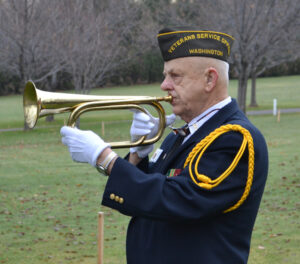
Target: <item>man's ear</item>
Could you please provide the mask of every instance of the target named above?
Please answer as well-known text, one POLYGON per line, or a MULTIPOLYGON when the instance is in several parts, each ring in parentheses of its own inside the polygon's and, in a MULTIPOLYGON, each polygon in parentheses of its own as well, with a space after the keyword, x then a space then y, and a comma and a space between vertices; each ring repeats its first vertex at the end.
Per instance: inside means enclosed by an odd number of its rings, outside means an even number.
POLYGON ((205 88, 206 92, 211 92, 216 86, 218 78, 219 77, 218 74, 217 70, 213 67, 210 67, 205 70, 205 88))

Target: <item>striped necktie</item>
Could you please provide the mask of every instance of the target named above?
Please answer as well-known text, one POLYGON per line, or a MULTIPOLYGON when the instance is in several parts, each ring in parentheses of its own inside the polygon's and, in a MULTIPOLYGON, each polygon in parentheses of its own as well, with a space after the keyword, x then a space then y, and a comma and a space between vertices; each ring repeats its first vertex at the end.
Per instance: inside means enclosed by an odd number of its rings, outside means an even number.
POLYGON ((177 128, 170 127, 173 131, 175 134, 175 135, 179 134, 180 136, 184 138, 185 137, 190 134, 190 130, 189 129, 188 124, 185 124, 183 127, 177 128))

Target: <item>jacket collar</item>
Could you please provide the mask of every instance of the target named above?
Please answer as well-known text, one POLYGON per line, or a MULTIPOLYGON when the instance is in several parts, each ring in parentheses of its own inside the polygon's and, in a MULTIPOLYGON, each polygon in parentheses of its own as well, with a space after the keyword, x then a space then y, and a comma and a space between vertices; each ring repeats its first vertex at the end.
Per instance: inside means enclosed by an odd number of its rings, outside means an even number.
POLYGON ((221 109, 211 118, 205 123, 204 123, 202 127, 195 132, 191 137, 191 138, 186 141, 183 145, 184 147, 185 143, 189 145, 193 143, 198 142, 201 140, 211 132, 222 125, 233 115, 237 112, 240 111, 237 103, 235 99, 232 99, 231 103, 230 103, 221 109))

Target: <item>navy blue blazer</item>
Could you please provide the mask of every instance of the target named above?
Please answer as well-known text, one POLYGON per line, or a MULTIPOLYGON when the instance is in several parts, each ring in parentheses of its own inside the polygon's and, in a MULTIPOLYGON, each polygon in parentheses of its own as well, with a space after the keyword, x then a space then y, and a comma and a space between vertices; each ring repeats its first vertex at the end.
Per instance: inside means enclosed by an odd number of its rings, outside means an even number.
MULTIPOLYGON (((161 154, 156 162, 150 162, 146 158, 136 167, 120 157, 116 160, 104 191, 102 204, 115 209, 126 215, 132 216, 127 233, 127 264, 174 264, 178 263, 201 264, 238 264, 247 263, 250 245, 251 235, 266 181, 268 169, 268 155, 267 148, 264 138, 258 130, 239 109, 237 103, 233 100, 210 119, 168 158, 168 154, 177 137, 174 133, 170 133, 161 145, 161 154), (253 183, 249 195, 242 205, 235 210, 227 213, 222 213, 237 202, 243 194, 248 173, 248 151, 245 152, 235 169, 222 183, 210 190, 199 187, 192 179, 187 168, 183 169, 184 163, 192 148, 211 132, 225 124, 239 124, 250 132, 254 141, 255 159, 253 183), (178 175, 171 177, 166 176, 171 169, 177 169, 178 175)), ((198 166, 198 171, 213 179, 222 174, 231 163, 239 149, 242 141, 242 135, 238 132, 228 132, 219 137, 205 152, 198 166)))

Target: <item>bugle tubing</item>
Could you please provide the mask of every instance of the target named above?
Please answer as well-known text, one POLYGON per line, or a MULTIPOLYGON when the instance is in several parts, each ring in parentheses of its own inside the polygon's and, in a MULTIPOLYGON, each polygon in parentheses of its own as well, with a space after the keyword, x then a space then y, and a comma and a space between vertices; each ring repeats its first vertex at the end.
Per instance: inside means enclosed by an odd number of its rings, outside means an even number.
POLYGON ((49 92, 39 90, 32 81, 28 81, 25 87, 23 97, 23 105, 25 122, 28 128, 34 128, 38 119, 45 116, 68 112, 70 112, 69 118, 67 124, 69 126, 74 127, 77 120, 81 114, 92 111, 123 109, 135 109, 146 113, 146 110, 140 105, 149 105, 157 111, 159 120, 159 128, 157 134, 153 137, 147 140, 145 136, 134 142, 130 141, 113 142, 109 142, 112 148, 123 148, 152 144, 158 141, 163 134, 166 124, 164 107, 158 102, 164 101, 167 102, 171 102, 172 98, 171 96, 162 97, 140 96, 107 96, 85 95, 49 92))

